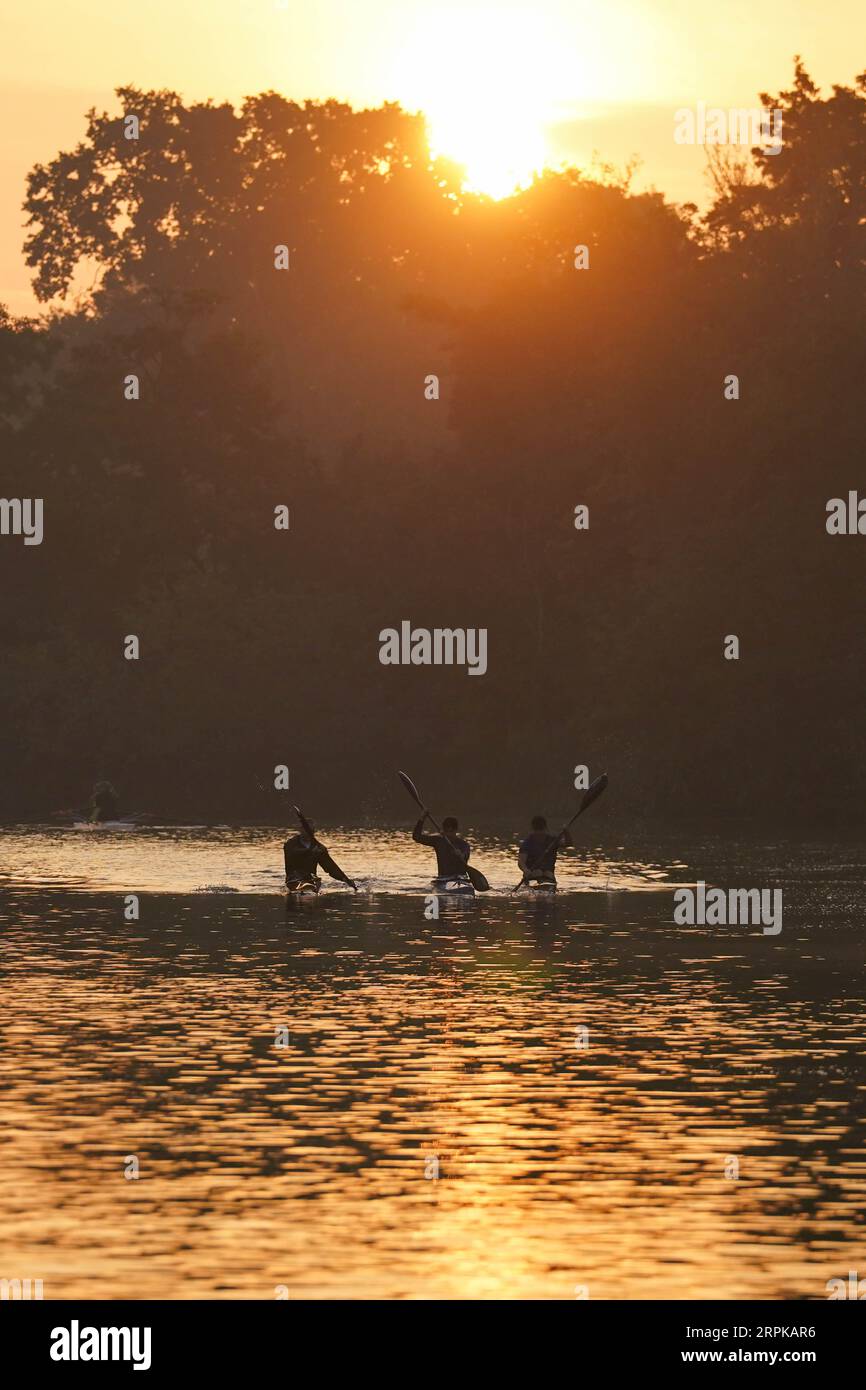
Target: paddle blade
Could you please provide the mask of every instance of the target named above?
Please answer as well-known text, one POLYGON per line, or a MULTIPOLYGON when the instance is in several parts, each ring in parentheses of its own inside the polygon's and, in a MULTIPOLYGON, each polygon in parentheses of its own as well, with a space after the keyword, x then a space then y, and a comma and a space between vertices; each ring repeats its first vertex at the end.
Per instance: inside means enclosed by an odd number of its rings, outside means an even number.
POLYGON ((484 874, 472 866, 467 864, 466 869, 467 874, 476 891, 482 892, 486 892, 490 890, 490 885, 484 874))
POLYGON ((608 774, 603 774, 585 791, 580 805, 577 811, 560 834, 560 840, 584 811, 604 792, 608 784, 608 774))
POLYGON ((585 793, 582 802, 582 809, 588 806, 600 795, 601 795, 608 785, 608 777, 606 773, 600 776, 590 786, 585 793))
POLYGON ((425 808, 415 785, 409 776, 404 771, 398 771, 397 775, 408 792, 422 810, 425 808))
POLYGON ((311 842, 315 841, 315 834, 309 822, 299 807, 294 807, 300 823, 307 837, 311 842))
POLYGON ((607 774, 602 774, 585 792, 577 815, 580 815, 596 799, 603 793, 608 784, 608 778, 607 774))

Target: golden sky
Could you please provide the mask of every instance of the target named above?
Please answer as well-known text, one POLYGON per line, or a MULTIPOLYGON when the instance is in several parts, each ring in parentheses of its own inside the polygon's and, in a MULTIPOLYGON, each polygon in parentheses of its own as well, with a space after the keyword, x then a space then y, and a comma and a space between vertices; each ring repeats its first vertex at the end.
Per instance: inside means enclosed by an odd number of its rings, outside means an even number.
POLYGON ((819 85, 848 84, 866 67, 866 0, 787 0, 775 7, 744 0, 480 0, 143 0, 0 0, 5 10, 0 31, 0 300, 19 313, 35 307, 21 253, 24 182, 28 169, 81 139, 87 107, 117 109, 111 93, 118 84, 172 88, 190 99, 238 99, 271 87, 294 99, 336 97, 356 105, 375 105, 389 98, 428 115, 435 148, 465 163, 474 186, 498 195, 540 163, 588 163, 593 156, 622 166, 633 154, 643 158, 636 186, 654 185, 676 200, 704 200, 704 149, 673 142, 673 112, 700 101, 722 108, 756 106, 758 92, 790 85, 793 53, 800 53, 819 85))

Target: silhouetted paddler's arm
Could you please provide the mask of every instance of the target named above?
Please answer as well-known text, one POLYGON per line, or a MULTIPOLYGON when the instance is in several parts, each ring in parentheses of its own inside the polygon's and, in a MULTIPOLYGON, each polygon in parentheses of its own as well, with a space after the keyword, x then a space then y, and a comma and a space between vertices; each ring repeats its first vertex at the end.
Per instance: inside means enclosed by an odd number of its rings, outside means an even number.
POLYGON ((354 887, 354 883, 335 863, 331 858, 324 846, 320 846, 318 854, 318 863, 331 877, 348 885, 354 887))
POLYGON ((435 847, 439 838, 438 836, 421 833, 427 816, 422 816, 414 827, 413 834, 413 840, 426 846, 435 847))

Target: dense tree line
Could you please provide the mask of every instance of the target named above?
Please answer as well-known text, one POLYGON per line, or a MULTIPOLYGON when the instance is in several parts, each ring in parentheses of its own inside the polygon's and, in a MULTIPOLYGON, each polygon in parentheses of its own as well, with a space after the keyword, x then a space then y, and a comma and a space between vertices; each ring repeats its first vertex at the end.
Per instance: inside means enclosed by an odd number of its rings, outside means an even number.
POLYGON ((98 774, 114 778, 130 802, 166 815, 278 820, 284 803, 266 787, 275 762, 290 765, 294 789, 322 815, 385 821, 406 813, 392 770, 402 764, 467 817, 499 819, 568 804, 574 764, 612 775, 604 825, 652 834, 657 827, 830 830, 862 825, 864 537, 827 535, 826 501, 866 485, 862 459, 866 365, 866 75, 823 98, 799 63, 791 89, 763 101, 784 111, 783 153, 715 163, 716 195, 707 213, 569 169, 499 203, 461 192, 459 170, 429 158, 422 121, 389 104, 372 112, 263 94, 243 105, 186 104, 174 93, 120 89, 115 114, 90 113, 82 144, 29 175, 27 256, 46 318, 0 320, 0 394, 5 496, 45 498, 45 540, 38 548, 1 538, 3 815, 37 817, 82 797, 98 774), (418 625, 489 628, 489 672, 380 666, 378 632, 405 619, 418 625), (122 660, 125 634, 140 635, 141 660, 122 660), (725 635, 740 636, 740 661, 723 659, 725 635), (291 530, 274 530, 276 505, 291 507, 291 530), (140 400, 124 399, 127 375, 140 378, 140 400), (574 269, 575 245, 588 246, 589 270, 574 269), (288 247, 289 271, 273 268, 276 245, 288 247), (589 529, 574 529, 576 505, 589 507, 589 529), (139 117, 139 139, 126 139, 124 115, 139 117), (740 400, 724 398, 729 374, 740 378, 740 400), (425 399, 428 375, 439 376, 440 400, 425 399))

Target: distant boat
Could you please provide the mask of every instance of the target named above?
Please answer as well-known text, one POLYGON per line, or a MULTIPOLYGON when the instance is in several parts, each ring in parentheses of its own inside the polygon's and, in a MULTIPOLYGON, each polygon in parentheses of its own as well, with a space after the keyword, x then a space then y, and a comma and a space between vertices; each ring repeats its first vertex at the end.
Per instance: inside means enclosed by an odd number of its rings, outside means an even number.
POLYGON ((98 821, 81 820, 72 822, 72 828, 79 830, 126 830, 136 828, 141 824, 137 819, 128 818, 114 820, 98 821))

